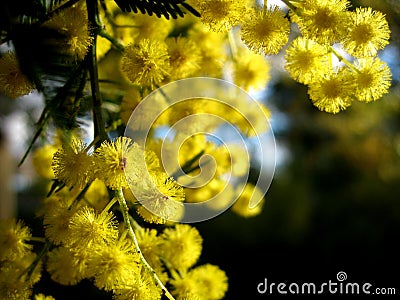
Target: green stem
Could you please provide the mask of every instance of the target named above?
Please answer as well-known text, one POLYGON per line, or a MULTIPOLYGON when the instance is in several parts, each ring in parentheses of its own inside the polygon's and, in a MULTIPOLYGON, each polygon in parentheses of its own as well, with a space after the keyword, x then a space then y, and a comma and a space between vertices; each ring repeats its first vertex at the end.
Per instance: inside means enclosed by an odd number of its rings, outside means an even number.
POLYGON ((344 63, 346 65, 352 70, 358 72, 360 71, 350 62, 346 59, 331 46, 329 46, 329 51, 335 55, 338 59, 339 61, 344 63))
POLYGON ((286 4, 286 6, 288 6, 292 11, 293 9, 293 13, 294 11, 295 13, 297 8, 288 0, 281 0, 282 2, 286 4))
POLYGON ((119 42, 113 37, 105 30, 104 29, 100 29, 99 34, 102 37, 106 39, 111 42, 111 43, 116 49, 122 53, 124 52, 125 48, 125 46, 119 42))
POLYGON ((106 206, 102 211, 101 214, 104 213, 108 212, 111 208, 117 201, 116 197, 115 199, 114 197, 106 206))
POLYGON ((120 190, 115 191, 115 196, 118 200, 125 224, 128 230, 128 233, 133 242, 138 253, 142 264, 152 277, 155 282, 162 290, 165 294, 168 299, 174 300, 174 298, 167 289, 161 281, 154 270, 149 264, 144 257, 141 251, 129 217, 129 213, 128 212, 129 210, 121 188, 120 190))
POLYGON ((29 279, 33 273, 35 269, 41 260, 47 253, 50 249, 51 245, 52 245, 50 241, 47 241, 41 251, 32 263, 25 269, 22 272, 18 277, 18 279, 21 279, 26 273, 27 275, 27 279, 29 279))
POLYGON ((98 72, 97 57, 96 52, 97 36, 99 31, 99 27, 98 4, 97 0, 86 0, 88 16, 89 24, 93 29, 92 31, 93 43, 90 47, 88 53, 86 57, 88 64, 89 71, 90 77, 90 81, 92 94, 93 110, 94 134, 95 137, 99 137, 99 140, 95 146, 99 146, 103 141, 108 140, 108 139, 101 110, 102 101, 99 84, 98 72))

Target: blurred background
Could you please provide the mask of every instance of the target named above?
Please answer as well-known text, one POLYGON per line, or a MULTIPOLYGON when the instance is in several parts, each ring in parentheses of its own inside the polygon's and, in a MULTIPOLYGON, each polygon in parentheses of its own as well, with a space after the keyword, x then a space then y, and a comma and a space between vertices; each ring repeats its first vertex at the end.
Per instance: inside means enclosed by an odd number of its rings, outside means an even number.
MULTIPOLYGON (((369 6, 386 13, 392 33, 390 45, 379 56, 391 66, 393 79, 390 93, 374 104, 355 103, 345 111, 335 115, 319 112, 308 99, 306 88, 288 77, 282 66, 283 56, 271 57, 273 67, 270 82, 263 100, 272 111, 271 121, 276 139, 278 160, 275 177, 267 194, 262 214, 245 220, 229 211, 209 221, 195 224, 204 239, 203 251, 199 264, 210 263, 218 265, 227 272, 229 279, 229 290, 225 299, 255 299, 275 296, 257 294, 257 285, 266 278, 271 282, 311 282, 320 283, 335 279, 339 271, 347 272, 347 282, 369 282, 375 287, 395 287, 400 294, 399 257, 400 249, 398 243, 400 223, 400 0, 380 1, 352 1, 354 6, 369 6)), ((23 98, 17 101, 0 98, 0 192, 1 216, 15 215, 26 220, 28 224, 41 224, 31 212, 37 208, 39 198, 43 196, 43 184, 35 179, 29 160, 20 169, 15 168, 32 134, 31 130, 41 111, 40 99, 23 98)), ((75 295, 74 299, 110 299, 111 295, 98 292, 88 281, 74 287, 63 287, 45 280, 36 289, 46 286, 46 291, 57 299, 68 299, 68 293, 75 295)), ((258 166, 254 163, 254 175, 258 166)))

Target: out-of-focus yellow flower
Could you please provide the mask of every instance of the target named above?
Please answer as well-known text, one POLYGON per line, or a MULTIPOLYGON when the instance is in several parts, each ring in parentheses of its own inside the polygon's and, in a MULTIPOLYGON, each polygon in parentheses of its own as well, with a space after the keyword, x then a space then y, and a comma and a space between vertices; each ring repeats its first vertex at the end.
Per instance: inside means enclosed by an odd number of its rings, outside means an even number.
POLYGON ((261 213, 264 201, 262 193, 260 189, 256 186, 250 183, 247 183, 244 188, 239 195, 237 200, 232 207, 232 211, 241 216, 246 218, 255 216, 261 213), (252 202, 258 203, 257 207, 251 208, 249 206, 250 200, 252 202))
POLYGON ((34 86, 22 72, 20 69, 18 61, 16 56, 13 52, 9 52, 0 57, 0 93, 14 99, 28 94, 34 89, 34 86))
POLYGON ((22 221, 18 221, 14 219, 7 220, 0 220, 0 261, 10 260, 14 260, 19 258, 23 256, 27 253, 32 249, 32 245, 26 243, 31 237, 31 233, 29 227, 25 226, 22 221))

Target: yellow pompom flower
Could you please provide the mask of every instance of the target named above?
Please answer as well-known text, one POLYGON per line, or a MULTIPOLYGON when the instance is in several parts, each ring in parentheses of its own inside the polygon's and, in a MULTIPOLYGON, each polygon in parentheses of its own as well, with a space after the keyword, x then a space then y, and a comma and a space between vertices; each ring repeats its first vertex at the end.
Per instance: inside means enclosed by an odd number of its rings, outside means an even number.
POLYGON ((47 261, 46 265, 46 269, 49 273, 52 280, 60 284, 65 285, 74 285, 86 277, 86 273, 87 257, 81 253, 77 253, 68 248, 64 247, 58 247, 49 252, 47 261))
POLYGON ((161 236, 164 240, 162 251, 162 257, 167 263, 167 265, 176 270, 181 271, 187 270, 197 262, 202 250, 202 238, 196 228, 185 224, 178 224, 173 228, 166 228, 161 236))
POLYGON ((0 57, 0 93, 5 95, 13 99, 29 94, 34 88, 34 86, 22 72, 20 69, 18 60, 15 54, 11 52, 9 52, 0 57))
POLYGON ((229 31, 232 27, 238 25, 246 9, 245 4, 246 0, 202 0, 194 7, 200 12, 201 16, 201 20, 204 24, 208 26, 210 30, 217 32, 225 32, 229 31))
POLYGON ((139 145, 135 143, 130 139, 126 137, 118 137, 115 142, 111 141, 106 141, 102 143, 100 147, 96 149, 95 156, 96 176, 106 184, 110 188, 114 190, 122 188, 128 188, 130 183, 136 181, 140 178, 137 172, 143 172, 145 165, 140 163, 140 158, 144 158, 144 152, 140 149, 139 145))
POLYGON ((353 12, 349 12, 351 18, 351 22, 347 32, 342 42, 345 50, 350 54, 357 57, 375 56, 378 50, 382 49, 389 43, 390 31, 387 20, 385 19, 385 15, 378 11, 374 11, 369 7, 365 8, 358 8, 353 12))
POLYGON ((246 218, 255 216, 261 213, 264 201, 262 192, 258 187, 250 183, 247 183, 232 207, 232 211, 241 216, 246 218), (257 207, 251 208, 249 207, 250 201, 258 203, 257 207))
POLYGON ((56 44, 61 50, 66 52, 66 54, 74 54, 78 60, 82 60, 85 56, 90 46, 93 42, 93 38, 90 33, 89 24, 85 7, 83 6, 76 5, 63 10, 62 12, 52 18, 44 24, 44 26, 57 30, 66 37, 59 40, 59 44, 56 44))
POLYGON ((244 43, 252 50, 259 53, 263 53, 267 55, 277 54, 288 41, 290 29, 290 22, 286 19, 283 11, 276 6, 266 10, 260 11, 254 10, 245 21, 242 25, 241 32, 241 37, 244 43))
POLYGON ((100 245, 94 248, 89 258, 87 268, 87 273, 90 277, 94 277, 94 283, 96 287, 108 291, 121 286, 127 285, 135 281, 136 277, 141 276, 141 269, 139 261, 139 257, 135 250, 131 241, 126 239, 119 239, 116 243, 108 245, 100 245))
POLYGON ((29 227, 25 226, 22 221, 13 219, 6 220, 0 220, 0 262, 6 260, 13 260, 18 259, 27 253, 31 250, 33 246, 26 243, 31 237, 31 233, 29 227))
POLYGON ((53 159, 52 166, 55 177, 68 186, 82 188, 93 179, 93 168, 94 166, 92 157, 87 152, 86 145, 81 139, 73 138, 70 144, 66 144, 54 154, 53 159))
POLYGON ((200 68, 199 63, 201 58, 199 48, 193 41, 187 38, 181 37, 175 38, 168 38, 166 42, 170 59, 170 64, 171 68, 169 81, 175 80, 184 78, 190 76, 200 68))
POLYGON ((359 101, 368 102, 374 101, 380 99, 384 94, 388 93, 391 83, 391 74, 390 69, 385 62, 382 61, 378 58, 374 58, 370 57, 357 60, 356 65, 357 71, 348 71, 354 80, 356 88, 355 95, 359 101))
POLYGON ((306 84, 317 81, 323 77, 329 70, 330 66, 328 53, 326 47, 318 44, 312 40, 302 37, 298 37, 292 42, 290 47, 286 51, 285 57, 286 61, 285 67, 292 78, 301 83, 306 84))
POLYGON ((160 256, 163 243, 163 239, 157 235, 157 230, 145 228, 141 228, 135 231, 138 242, 141 251, 146 260, 149 264, 156 272, 159 277, 163 270, 161 256, 160 256))
POLYGON ((145 176, 140 184, 132 187, 135 196, 142 205, 137 211, 146 221, 153 223, 164 223, 168 220, 173 218, 176 219, 181 213, 182 202, 184 201, 185 197, 183 187, 176 183, 174 179, 170 177, 165 173, 161 171, 151 172, 150 176, 145 176))
POLYGON ((168 50, 167 45, 162 41, 146 39, 142 39, 136 44, 131 44, 126 47, 121 62, 121 67, 123 72, 132 83, 152 87, 159 84, 169 73, 170 69, 168 50))
POLYGON ((181 277, 175 275, 171 283, 174 289, 171 293, 179 299, 188 299, 211 300, 218 300, 223 298, 228 288, 228 279, 225 272, 217 266, 209 264, 205 264, 197 267, 191 270, 185 275, 181 277))
POLYGON ((350 106, 353 100, 354 92, 355 87, 347 73, 342 71, 336 73, 332 73, 328 75, 322 79, 316 82, 310 83, 308 93, 312 102, 319 110, 328 112, 329 113, 337 113, 345 109, 350 106))
POLYGON ((115 242, 118 237, 118 223, 114 215, 110 212, 104 212, 97 214, 94 209, 87 206, 84 206, 77 211, 70 219, 69 223, 68 246, 77 251, 91 251, 92 246, 94 245, 98 246, 102 244, 109 244, 115 242))
POLYGON ((301 32, 304 37, 311 39, 321 44, 331 44, 339 40, 343 35, 348 25, 347 9, 349 5, 349 0, 306 0, 293 3, 297 7, 296 12, 291 14, 292 21, 298 24, 301 32))
POLYGON ((244 50, 239 52, 234 61, 233 68, 233 75, 234 83, 242 88, 248 92, 251 88, 256 90, 266 88, 267 83, 270 79, 270 64, 263 55, 259 55, 252 52, 248 50, 244 50))
POLYGON ((113 289, 114 299, 119 300, 130 300, 134 299, 147 300, 157 300, 161 299, 162 295, 162 291, 159 287, 154 284, 154 280, 149 276, 147 271, 146 271, 140 275, 135 277, 132 282, 127 283, 120 286, 118 286, 113 289))
POLYGON ((52 198, 58 200, 58 202, 47 203, 47 206, 45 210, 43 223, 44 225, 46 238, 53 242, 55 245, 59 245, 68 241, 69 235, 69 222, 76 210, 75 208, 69 209, 68 199, 58 198, 52 198))

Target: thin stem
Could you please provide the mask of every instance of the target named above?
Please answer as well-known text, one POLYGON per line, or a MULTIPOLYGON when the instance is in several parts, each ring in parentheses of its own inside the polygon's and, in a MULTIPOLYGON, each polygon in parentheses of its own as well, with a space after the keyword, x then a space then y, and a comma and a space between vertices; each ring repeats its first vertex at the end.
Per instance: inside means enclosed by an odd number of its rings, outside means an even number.
POLYGON ((128 230, 128 233, 133 242, 138 253, 142 264, 153 278, 155 282, 162 290, 165 294, 168 299, 174 300, 174 298, 167 289, 161 281, 154 270, 149 264, 144 257, 141 251, 129 217, 129 213, 128 212, 129 210, 121 188, 120 190, 115 191, 115 196, 118 200, 125 224, 128 230))
POLYGON ((119 42, 113 37, 105 30, 104 29, 100 29, 99 34, 102 37, 106 39, 111 42, 112 45, 119 51, 123 53, 125 49, 125 46, 119 42))
POLYGON ((95 146, 99 146, 103 141, 108 140, 108 139, 101 110, 102 102, 99 84, 97 59, 96 52, 97 37, 99 30, 98 4, 97 0, 86 0, 88 16, 88 19, 91 27, 95 29, 92 30, 93 43, 90 47, 88 53, 86 57, 88 63, 92 95, 93 108, 94 136, 99 138, 99 140, 95 146))
POLYGON ((335 55, 338 59, 341 63, 342 62, 347 65, 350 69, 354 71, 359 72, 359 70, 350 62, 346 59, 331 46, 329 46, 329 51, 335 55))
POLYGON ((21 279, 23 275, 27 274, 28 279, 30 278, 34 271, 37 266, 41 260, 47 253, 50 249, 51 245, 52 245, 50 241, 47 241, 41 251, 32 263, 25 269, 24 269, 18 277, 18 279, 21 279))
POLYGON ((298 9, 288 0, 281 0, 282 2, 286 4, 286 6, 288 6, 292 11, 296 13, 296 9, 298 9))
POLYGON ((45 243, 46 241, 47 240, 43 237, 31 237, 30 236, 29 241, 36 242, 45 243))
POLYGON ((101 214, 108 212, 111 208, 117 201, 116 197, 115 199, 114 197, 106 206, 102 211, 101 214))

